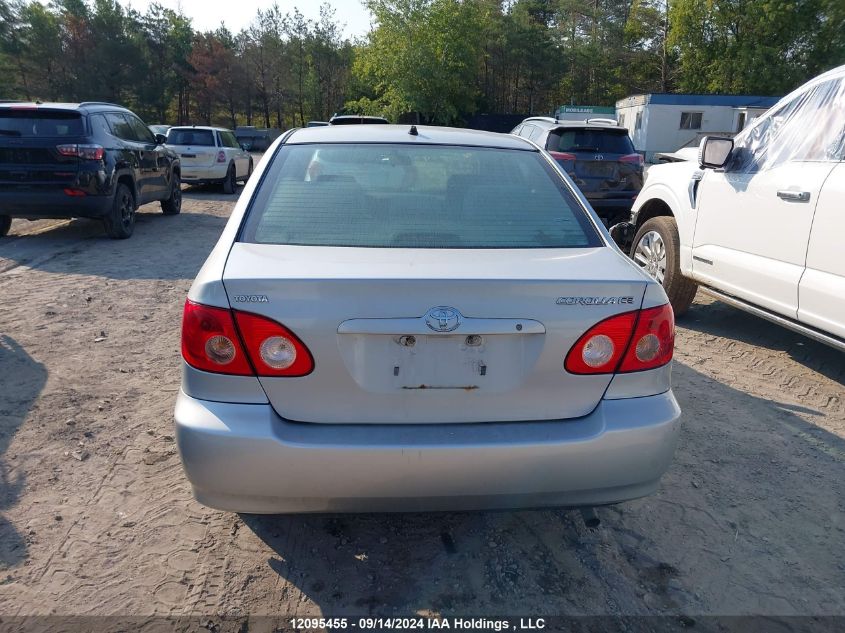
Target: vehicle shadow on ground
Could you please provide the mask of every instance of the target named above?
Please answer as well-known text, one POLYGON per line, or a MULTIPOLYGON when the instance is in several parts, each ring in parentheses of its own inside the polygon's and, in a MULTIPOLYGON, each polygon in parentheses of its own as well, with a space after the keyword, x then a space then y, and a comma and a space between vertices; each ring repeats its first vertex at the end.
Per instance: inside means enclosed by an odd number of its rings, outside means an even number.
POLYGON ((677 326, 698 332, 735 340, 757 347, 777 351, 784 351, 795 361, 806 367, 840 383, 845 383, 845 361, 841 352, 807 337, 713 299, 710 303, 695 303, 686 314, 678 319, 677 326))
POLYGON ((187 199, 207 201, 236 202, 240 194, 243 189, 243 185, 239 183, 236 188, 235 193, 231 194, 223 193, 221 185, 183 185, 183 197, 187 199))
POLYGON ((14 566, 23 561, 27 555, 26 539, 2 513, 16 505, 25 485, 25 476, 20 468, 12 475, 12 469, 4 459, 8 452, 11 442, 46 383, 47 373, 45 366, 33 360, 17 342, 8 336, 0 334, 0 382, 2 386, 0 393, 0 570, 14 566))
POLYGON ((753 397, 676 362, 675 385, 685 418, 677 455, 656 496, 598 510, 601 527, 588 530, 577 511, 553 510, 471 513, 315 516, 241 516, 242 520, 271 551, 267 573, 280 576, 303 594, 282 583, 271 604, 297 604, 297 613, 318 613, 301 602, 314 602, 323 614, 411 615, 425 609, 448 614, 722 614, 726 613, 791 614, 842 613, 845 603, 839 589, 845 554, 836 544, 845 536, 843 464, 845 460, 845 441, 809 423, 776 402, 753 397))
POLYGON ((22 265, 51 273, 92 275, 115 279, 190 279, 194 277, 216 242, 228 218, 204 213, 184 212, 175 216, 164 216, 156 205, 144 205, 137 214, 135 231, 131 238, 124 240, 111 240, 105 234, 100 222, 89 220, 75 220, 35 235, 24 235, 0 240, 0 273, 22 265))

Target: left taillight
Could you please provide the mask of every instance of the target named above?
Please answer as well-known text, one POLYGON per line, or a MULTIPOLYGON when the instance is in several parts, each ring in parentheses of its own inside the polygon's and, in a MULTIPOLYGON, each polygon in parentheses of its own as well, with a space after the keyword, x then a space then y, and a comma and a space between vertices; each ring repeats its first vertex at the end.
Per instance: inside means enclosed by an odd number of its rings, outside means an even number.
POLYGON ((234 375, 283 376, 292 377, 308 375, 315 366, 309 350, 295 334, 282 325, 266 317, 250 313, 202 305, 188 300, 184 307, 182 334, 182 356, 188 364, 203 371, 234 375))
POLYGON ((593 374, 628 373, 657 368, 670 362, 673 356, 674 336, 674 315, 670 304, 619 314, 599 322, 582 335, 568 353, 564 363, 566 371, 573 374, 593 374))
POLYGON ((255 375, 238 334, 231 310, 203 305, 187 300, 184 307, 182 327, 182 355, 186 362, 193 367, 208 372, 236 375, 255 375))
POLYGON ((101 145, 87 144, 65 144, 55 147, 60 155, 70 157, 77 157, 84 160, 102 160, 104 156, 104 149, 101 145))

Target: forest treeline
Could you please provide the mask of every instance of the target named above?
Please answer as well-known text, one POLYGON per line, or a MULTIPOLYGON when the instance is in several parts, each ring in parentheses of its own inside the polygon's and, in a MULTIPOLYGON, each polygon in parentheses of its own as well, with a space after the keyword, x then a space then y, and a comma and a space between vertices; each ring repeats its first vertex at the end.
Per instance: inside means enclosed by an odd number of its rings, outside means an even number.
POLYGON ((36 0, 0 0, 0 99, 59 101, 102 100, 125 104, 152 123, 209 123, 289 128, 310 120, 325 120, 340 111, 385 115, 392 119, 406 112, 418 112, 424 121, 456 125, 473 112, 547 114, 563 103, 611 105, 619 98, 635 93, 680 91, 780 95, 822 71, 845 62, 845 0, 383 0, 364 0, 373 17, 373 30, 354 41, 344 37, 344 25, 330 4, 323 4, 318 20, 306 19, 298 9, 285 14, 275 5, 258 12, 248 27, 236 34, 226 29, 198 32, 187 16, 153 3, 144 14, 111 0, 54 0, 47 6, 36 0))

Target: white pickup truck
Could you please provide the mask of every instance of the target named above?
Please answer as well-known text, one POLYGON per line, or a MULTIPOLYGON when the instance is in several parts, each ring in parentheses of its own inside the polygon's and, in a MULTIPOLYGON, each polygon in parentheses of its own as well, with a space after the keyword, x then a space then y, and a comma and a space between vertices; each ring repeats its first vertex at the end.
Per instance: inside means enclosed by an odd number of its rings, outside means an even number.
POLYGON ((845 351, 845 65, 815 78, 787 96, 733 139, 704 137, 696 160, 688 160, 651 167, 644 187, 633 205, 631 222, 613 227, 610 232, 637 263, 662 283, 678 316, 689 309, 698 287, 721 300, 845 351))

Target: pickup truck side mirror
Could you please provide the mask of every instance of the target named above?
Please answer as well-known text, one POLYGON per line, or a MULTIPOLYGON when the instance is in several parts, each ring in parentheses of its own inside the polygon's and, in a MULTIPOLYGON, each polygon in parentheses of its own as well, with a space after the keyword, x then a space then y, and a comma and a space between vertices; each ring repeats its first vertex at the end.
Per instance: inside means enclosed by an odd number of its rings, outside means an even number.
POLYGON ((166 143, 166 136, 162 134, 156 134, 155 136, 155 140, 158 145, 162 145, 166 143))
POLYGON ((733 147, 733 139, 729 138, 705 136, 701 141, 699 148, 698 161, 701 168, 712 168, 716 169, 723 168, 729 160, 733 147))

